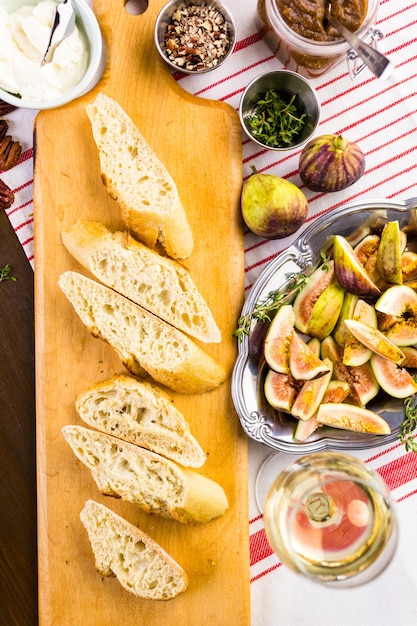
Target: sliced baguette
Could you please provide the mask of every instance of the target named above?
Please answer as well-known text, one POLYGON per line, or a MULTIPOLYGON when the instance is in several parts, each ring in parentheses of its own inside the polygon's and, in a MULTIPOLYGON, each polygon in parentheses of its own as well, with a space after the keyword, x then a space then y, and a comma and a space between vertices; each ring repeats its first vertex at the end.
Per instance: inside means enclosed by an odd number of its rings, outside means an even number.
POLYGON ((143 377, 144 371, 156 381, 175 391, 186 393, 200 393, 208 391, 218 386, 225 380, 226 374, 224 368, 183 333, 111 289, 76 272, 66 271, 59 277, 59 286, 72 304, 80 319, 95 337, 99 337, 106 341, 117 351, 128 370, 133 374, 143 377))
POLYGON ((206 457, 200 445, 192 435, 188 424, 178 409, 174 406, 170 397, 163 391, 151 383, 137 380, 129 376, 117 375, 108 380, 95 384, 78 396, 75 404, 78 414, 86 424, 106 433, 156 452, 187 467, 200 467, 204 464, 206 457))
POLYGON ((67 425, 62 428, 63 436, 79 460, 89 468, 99 489, 103 494, 116 497, 137 504, 147 512, 174 519, 180 522, 193 525, 207 522, 214 518, 224 514, 229 505, 223 489, 218 483, 190 469, 181 466, 153 452, 103 433, 76 425, 67 425))
POLYGON ((138 242, 127 232, 112 233, 101 223, 81 221, 62 231, 62 242, 77 261, 92 273, 97 279, 189 335, 203 342, 221 342, 221 333, 207 304, 199 292, 188 271, 177 262, 161 255, 138 242))
POLYGON ((85 107, 92 126, 93 136, 98 149, 102 179, 110 196, 118 202, 124 222, 147 246, 154 247, 158 241, 163 245, 167 254, 174 258, 187 258, 192 252, 194 243, 191 229, 175 183, 165 167, 148 144, 131 119, 116 101, 100 92, 92 104, 85 107))
POLYGON ((156 600, 168 600, 185 591, 188 585, 188 578, 186 573, 183 569, 161 546, 145 533, 106 507, 92 500, 87 500, 80 514, 80 519, 87 532, 94 556, 97 571, 105 576, 116 576, 121 585, 128 591, 139 597, 156 600))

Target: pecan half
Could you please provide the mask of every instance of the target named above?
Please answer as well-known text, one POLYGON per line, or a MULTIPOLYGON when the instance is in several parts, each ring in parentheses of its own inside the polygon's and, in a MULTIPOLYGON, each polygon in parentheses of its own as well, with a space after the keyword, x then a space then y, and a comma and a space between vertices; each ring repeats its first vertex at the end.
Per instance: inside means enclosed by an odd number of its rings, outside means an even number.
POLYGON ((7 120, 3 119, 0 119, 0 140, 1 142, 4 138, 6 136, 9 124, 7 120))
POLYGON ((0 99, 0 115, 5 115, 11 112, 17 108, 13 105, 6 103, 5 101, 0 99))
POLYGON ((10 208, 14 201, 14 194, 12 190, 0 179, 0 209, 6 209, 10 208))
POLYGON ((16 165, 18 161, 21 151, 21 146, 19 142, 13 140, 12 136, 6 135, 0 142, 0 170, 6 171, 10 169, 16 165))

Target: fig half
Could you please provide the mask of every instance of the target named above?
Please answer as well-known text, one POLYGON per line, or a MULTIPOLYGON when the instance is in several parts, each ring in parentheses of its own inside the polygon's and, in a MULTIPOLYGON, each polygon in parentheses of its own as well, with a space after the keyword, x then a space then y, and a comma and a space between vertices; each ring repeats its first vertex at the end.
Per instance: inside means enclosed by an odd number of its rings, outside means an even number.
POLYGON ((350 293, 363 297, 375 297, 380 295, 380 291, 376 284, 372 281, 369 275, 360 262, 354 250, 344 237, 335 234, 333 242, 334 272, 337 280, 341 287, 350 293))
POLYGON ((401 256, 402 252, 401 245, 401 233, 398 221, 390 221, 385 225, 381 235, 381 238, 377 253, 376 263, 376 267, 381 277, 389 284, 402 284, 402 275, 401 256))
POLYGON ((382 435, 391 433, 391 429, 388 423, 378 414, 365 408, 343 403, 322 403, 318 411, 316 418, 319 423, 338 428, 359 432, 378 434, 382 435))
POLYGON ((382 356, 398 364, 402 362, 404 358, 404 354, 398 346, 391 341, 382 333, 377 328, 373 328, 356 320, 346 320, 345 323, 349 330, 356 338, 373 352, 382 356))
POLYGON ((410 396, 417 392, 417 385, 406 368, 396 365, 395 363, 376 354, 373 354, 370 361, 373 370, 377 381, 383 390, 391 396, 397 398, 405 398, 410 396))
POLYGON ((294 329, 295 315, 291 305, 283 305, 277 312, 270 325, 265 338, 264 345, 264 353, 265 359, 270 368, 275 371, 284 374, 289 372, 289 350, 292 333, 294 329))
POLYGON ((329 372, 329 367, 324 363, 298 334, 296 331, 293 331, 290 344, 290 354, 289 363, 291 375, 297 380, 310 380, 326 373, 329 372))

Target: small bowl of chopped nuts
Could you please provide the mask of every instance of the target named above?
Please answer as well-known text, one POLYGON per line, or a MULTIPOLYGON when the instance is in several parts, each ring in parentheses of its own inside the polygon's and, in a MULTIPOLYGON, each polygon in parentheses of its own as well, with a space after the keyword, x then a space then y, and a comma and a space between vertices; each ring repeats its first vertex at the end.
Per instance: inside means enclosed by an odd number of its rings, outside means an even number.
POLYGON ((160 12, 155 23, 154 35, 156 47, 161 56, 172 70, 190 74, 200 73, 212 71, 222 65, 232 53, 236 39, 236 27, 233 17, 223 4, 214 0, 170 0, 160 12))
POLYGON ((253 141, 264 148, 277 151, 292 149, 299 147, 310 139, 318 126, 320 115, 320 107, 316 92, 306 79, 294 72, 287 70, 278 70, 264 73, 254 78, 245 89, 240 100, 239 113, 241 124, 244 131, 253 141))

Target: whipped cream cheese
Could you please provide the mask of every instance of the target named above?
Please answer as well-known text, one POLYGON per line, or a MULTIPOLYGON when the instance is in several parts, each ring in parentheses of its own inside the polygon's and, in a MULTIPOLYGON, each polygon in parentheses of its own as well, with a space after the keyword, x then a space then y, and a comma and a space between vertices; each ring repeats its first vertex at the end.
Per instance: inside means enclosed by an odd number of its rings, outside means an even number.
POLYGON ((44 101, 58 97, 70 90, 80 81, 86 70, 89 55, 85 38, 78 28, 56 48, 52 62, 41 66, 41 61, 48 45, 55 9, 58 3, 52 0, 45 0, 33 6, 25 6, 10 14, 0 7, 0 87, 11 93, 32 101, 44 101))

